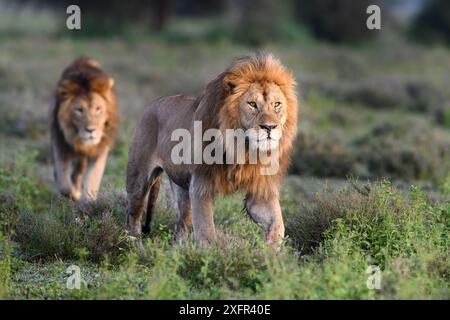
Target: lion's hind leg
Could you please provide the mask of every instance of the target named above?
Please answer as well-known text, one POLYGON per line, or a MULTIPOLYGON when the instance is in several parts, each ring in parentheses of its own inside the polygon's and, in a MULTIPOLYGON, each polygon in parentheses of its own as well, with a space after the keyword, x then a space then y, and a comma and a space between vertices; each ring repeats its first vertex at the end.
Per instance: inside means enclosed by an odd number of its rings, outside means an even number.
POLYGON ((148 199, 150 189, 153 187, 156 180, 163 171, 161 167, 151 167, 150 171, 143 170, 141 171, 137 168, 132 168, 127 171, 127 192, 128 196, 127 213, 127 228, 131 235, 136 236, 141 236, 142 227, 141 220, 144 209, 148 199))
POLYGON ((156 202, 159 192, 161 182, 161 178, 159 175, 154 181, 150 189, 150 190, 147 201, 147 206, 145 222, 143 226, 142 227, 142 233, 147 236, 150 232, 150 226, 156 204, 156 202))

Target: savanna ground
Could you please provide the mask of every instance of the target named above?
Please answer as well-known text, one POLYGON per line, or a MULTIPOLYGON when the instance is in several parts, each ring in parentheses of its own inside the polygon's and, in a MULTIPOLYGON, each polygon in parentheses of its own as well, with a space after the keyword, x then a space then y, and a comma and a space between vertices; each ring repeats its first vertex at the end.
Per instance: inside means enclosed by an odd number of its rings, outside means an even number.
POLYGON ((134 128, 145 106, 159 96, 179 93, 196 94, 235 57, 252 53, 255 49, 201 33, 208 29, 208 22, 176 23, 162 36, 135 35, 122 38, 76 38, 61 34, 44 35, 58 27, 55 20, 43 13, 24 12, 20 15, 2 12, 0 21, 0 298, 23 299, 406 299, 449 299, 450 131, 450 50, 440 47, 426 48, 413 45, 395 36, 384 36, 374 44, 356 48, 325 45, 301 34, 297 44, 268 44, 263 49, 275 53, 296 74, 302 98, 299 115, 299 132, 290 173, 283 184, 281 201, 287 233, 285 248, 277 253, 265 247, 260 227, 252 223, 242 211, 242 194, 216 200, 215 221, 220 234, 217 242, 207 248, 197 247, 192 238, 180 243, 171 243, 175 215, 167 186, 162 188, 150 237, 144 240, 146 255, 138 255, 125 231, 125 203, 124 179, 128 147, 134 128), (99 60, 115 78, 120 105, 121 123, 119 138, 108 162, 99 199, 93 204, 75 204, 57 195, 54 188, 46 117, 54 86, 63 68, 79 55, 87 55, 99 60), (79 291, 66 289, 66 269, 73 264, 79 266, 85 283, 79 291), (381 289, 373 291, 366 286, 368 265, 378 265, 382 272, 381 289))

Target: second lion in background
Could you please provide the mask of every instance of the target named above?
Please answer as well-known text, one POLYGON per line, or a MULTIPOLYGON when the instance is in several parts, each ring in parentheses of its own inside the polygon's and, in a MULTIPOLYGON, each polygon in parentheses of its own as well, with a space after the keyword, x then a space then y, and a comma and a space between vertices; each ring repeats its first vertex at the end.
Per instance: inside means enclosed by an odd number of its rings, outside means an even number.
POLYGON ((113 145, 116 137, 118 124, 117 105, 114 89, 114 80, 102 70, 98 62, 88 58, 79 58, 65 69, 57 86, 54 103, 51 108, 49 117, 51 137, 51 144, 55 178, 58 189, 61 194, 77 201, 81 199, 90 200, 96 199, 102 178, 109 152, 113 145))

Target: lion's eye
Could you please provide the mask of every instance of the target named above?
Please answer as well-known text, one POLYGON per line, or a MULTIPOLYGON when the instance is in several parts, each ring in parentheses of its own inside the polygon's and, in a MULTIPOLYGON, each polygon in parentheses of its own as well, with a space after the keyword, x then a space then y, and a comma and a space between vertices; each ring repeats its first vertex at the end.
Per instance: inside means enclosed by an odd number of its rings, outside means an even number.
POLYGON ((249 101, 248 104, 251 108, 256 109, 257 107, 256 102, 252 101, 249 101))
POLYGON ((275 102, 274 106, 276 111, 278 111, 276 112, 280 111, 281 107, 281 102, 275 102))
POLYGON ((82 114, 83 112, 83 108, 79 107, 75 109, 78 113, 82 114))
POLYGON ((101 109, 101 107, 99 106, 96 107, 96 112, 99 113, 100 113, 101 109))

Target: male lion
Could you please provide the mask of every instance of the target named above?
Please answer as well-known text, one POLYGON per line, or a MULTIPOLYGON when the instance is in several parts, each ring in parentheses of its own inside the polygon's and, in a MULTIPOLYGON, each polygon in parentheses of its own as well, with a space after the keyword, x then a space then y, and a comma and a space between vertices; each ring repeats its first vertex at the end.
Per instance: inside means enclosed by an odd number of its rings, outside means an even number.
POLYGON ((50 109, 50 124, 52 155, 54 162, 54 173, 58 189, 62 195, 67 196, 76 201, 82 197, 91 200, 96 199, 109 151, 115 139, 118 122, 115 92, 113 88, 114 80, 105 73, 97 62, 88 58, 79 58, 65 69, 58 83, 55 95, 55 102, 50 109), (83 188, 85 193, 81 194, 83 188))
MULTIPOLYGON (((176 236, 188 229, 193 222, 195 239, 200 242, 209 242, 215 238, 215 228, 213 218, 213 199, 216 194, 227 194, 237 191, 246 192, 245 209, 253 220, 265 226, 266 241, 270 244, 278 244, 284 236, 284 227, 279 200, 279 185, 288 167, 293 141, 297 127, 297 110, 296 83, 292 74, 285 69, 279 61, 271 55, 259 54, 253 57, 245 57, 237 60, 224 72, 208 84, 202 94, 196 98, 180 95, 164 97, 152 103, 145 111, 135 133, 129 152, 126 181, 128 200, 127 214, 128 218, 128 229, 131 234, 137 236, 141 235, 141 217, 147 201, 147 212, 146 221, 142 229, 143 233, 149 233, 149 226, 160 185, 160 175, 164 170, 167 174, 177 203, 177 213, 176 236), (268 151, 274 142, 279 142, 278 152, 270 153, 270 156, 278 156, 279 170, 273 175, 261 175, 261 163, 204 164, 174 164, 171 157, 173 148, 179 141, 172 141, 171 134, 177 129, 183 128, 193 134, 195 121, 201 121, 203 132, 214 127, 222 132, 228 129, 253 129, 256 134, 247 136, 245 147, 246 160, 251 147, 268 151)), ((224 148, 223 157, 230 149, 224 148)))

